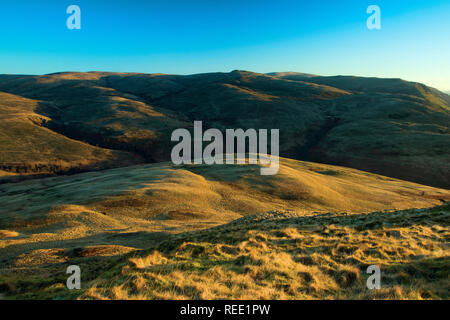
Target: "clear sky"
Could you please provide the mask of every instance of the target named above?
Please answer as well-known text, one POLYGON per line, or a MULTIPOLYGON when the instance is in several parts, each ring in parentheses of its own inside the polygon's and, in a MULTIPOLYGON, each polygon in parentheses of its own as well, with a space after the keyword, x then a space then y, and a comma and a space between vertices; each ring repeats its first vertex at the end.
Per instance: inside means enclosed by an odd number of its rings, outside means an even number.
POLYGON ((0 73, 40 74, 64 71, 108 71, 185 74, 243 69, 258 72, 293 71, 327 75, 336 74, 401 78, 424 83, 450 92, 450 0, 372 0, 368 1, 344 0, 337 1, 265 0, 120 0, 0 0, 0 73), (82 30, 67 30, 67 6, 77 4, 81 9, 82 30), (381 8, 381 30, 367 30, 367 7, 374 4, 381 8))

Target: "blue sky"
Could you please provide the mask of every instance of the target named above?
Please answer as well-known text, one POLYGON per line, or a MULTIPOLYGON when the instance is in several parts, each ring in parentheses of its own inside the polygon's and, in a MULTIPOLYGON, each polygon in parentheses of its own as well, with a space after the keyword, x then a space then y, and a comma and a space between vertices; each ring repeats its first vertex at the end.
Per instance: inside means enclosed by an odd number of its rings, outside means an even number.
POLYGON ((185 74, 243 69, 257 72, 294 71, 328 75, 337 74, 402 78, 408 80, 421 82, 450 92, 450 2, 446 0, 411 0, 407 1, 379 0, 362 1, 348 0, 335 1, 247 0, 191 0, 187 1, 171 0, 120 0, 42 0, 38 1, 2 0, 0 4, 0 73, 40 74, 63 71, 108 71, 185 74), (81 7, 82 30, 68 30, 66 8, 73 3, 81 7), (382 30, 367 30, 367 8, 371 3, 381 7, 382 30))

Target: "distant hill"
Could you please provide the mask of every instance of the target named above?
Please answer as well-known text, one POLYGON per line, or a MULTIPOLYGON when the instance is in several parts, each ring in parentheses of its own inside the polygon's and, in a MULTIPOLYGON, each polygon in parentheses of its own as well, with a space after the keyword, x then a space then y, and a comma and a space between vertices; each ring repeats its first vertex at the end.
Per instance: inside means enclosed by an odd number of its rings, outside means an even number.
POLYGON ((38 113, 46 105, 42 101, 24 98, 16 95, 0 92, 0 144, 1 148, 0 159, 0 170, 9 173, 8 178, 12 178, 17 174, 33 174, 66 173, 72 171, 82 171, 115 167, 134 164, 142 162, 142 158, 123 151, 115 151, 94 146, 67 137, 45 127, 45 123, 52 119, 38 113))
MULTIPOLYGON (((230 73, 214 73, 183 76, 178 75, 92 72, 88 73, 61 73, 39 76, 0 76, 0 93, 5 96, 0 103, 6 114, 22 113, 20 105, 33 104, 27 110, 33 113, 33 121, 22 115, 20 134, 39 141, 45 148, 30 148, 25 145, 39 145, 37 141, 16 143, 0 139, 0 149, 9 151, 0 153, 0 169, 10 172, 20 172, 22 167, 31 168, 26 172, 39 171, 33 163, 51 162, 48 154, 65 160, 71 168, 78 169, 88 164, 76 162, 84 158, 95 167, 102 167, 104 163, 120 166, 144 161, 157 162, 169 160, 171 147, 170 134, 176 128, 191 128, 194 120, 203 120, 204 127, 227 128, 280 128, 280 148, 282 156, 295 159, 337 164, 439 187, 450 188, 450 128, 450 96, 422 84, 395 79, 366 78, 346 76, 324 77, 290 72, 263 74, 237 70, 230 73), (64 139, 71 148, 63 148, 65 155, 56 152, 64 139)), ((15 128, 4 123, 3 132, 5 137, 14 137, 15 128)))

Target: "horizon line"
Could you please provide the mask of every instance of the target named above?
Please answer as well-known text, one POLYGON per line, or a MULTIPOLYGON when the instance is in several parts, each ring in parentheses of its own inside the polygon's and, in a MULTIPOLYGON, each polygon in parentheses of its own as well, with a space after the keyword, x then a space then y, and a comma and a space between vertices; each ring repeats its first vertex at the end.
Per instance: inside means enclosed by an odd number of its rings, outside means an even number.
POLYGON ((60 74, 79 73, 105 73, 128 74, 158 75, 177 76, 188 76, 206 74, 215 74, 222 73, 224 74, 236 72, 246 72, 270 76, 274 76, 272 74, 280 73, 305 75, 305 77, 315 78, 318 77, 351 77, 371 79, 399 80, 407 82, 422 84, 440 91, 441 92, 450 95, 450 88, 443 89, 429 85, 424 82, 409 80, 399 77, 387 77, 371 76, 348 74, 343 74, 321 75, 314 73, 310 73, 294 71, 282 71, 262 72, 258 72, 242 69, 236 69, 229 71, 215 71, 192 73, 177 73, 147 72, 125 71, 102 71, 98 70, 80 71, 68 71, 70 70, 53 72, 38 74, 40 73, 0 73, 0 75, 31 76, 44 76, 60 74))

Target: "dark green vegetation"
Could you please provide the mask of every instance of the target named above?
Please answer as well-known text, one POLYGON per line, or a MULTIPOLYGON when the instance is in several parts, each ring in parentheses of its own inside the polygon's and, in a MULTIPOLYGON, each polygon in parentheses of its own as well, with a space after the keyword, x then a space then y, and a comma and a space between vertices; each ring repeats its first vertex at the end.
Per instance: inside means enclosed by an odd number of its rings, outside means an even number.
POLYGON ((191 128, 194 120, 203 120, 204 128, 279 128, 281 157, 342 165, 429 185, 448 188, 450 184, 450 138, 449 134, 450 112, 450 97, 425 85, 394 79, 347 77, 320 77, 312 75, 291 73, 260 74, 242 71, 228 73, 216 73, 185 76, 156 74, 86 73, 63 73, 40 76, 0 76, 0 115, 2 120, 0 142, 0 170, 11 173, 54 173, 128 165, 132 163, 169 161, 171 147, 170 134, 177 127, 191 128))

